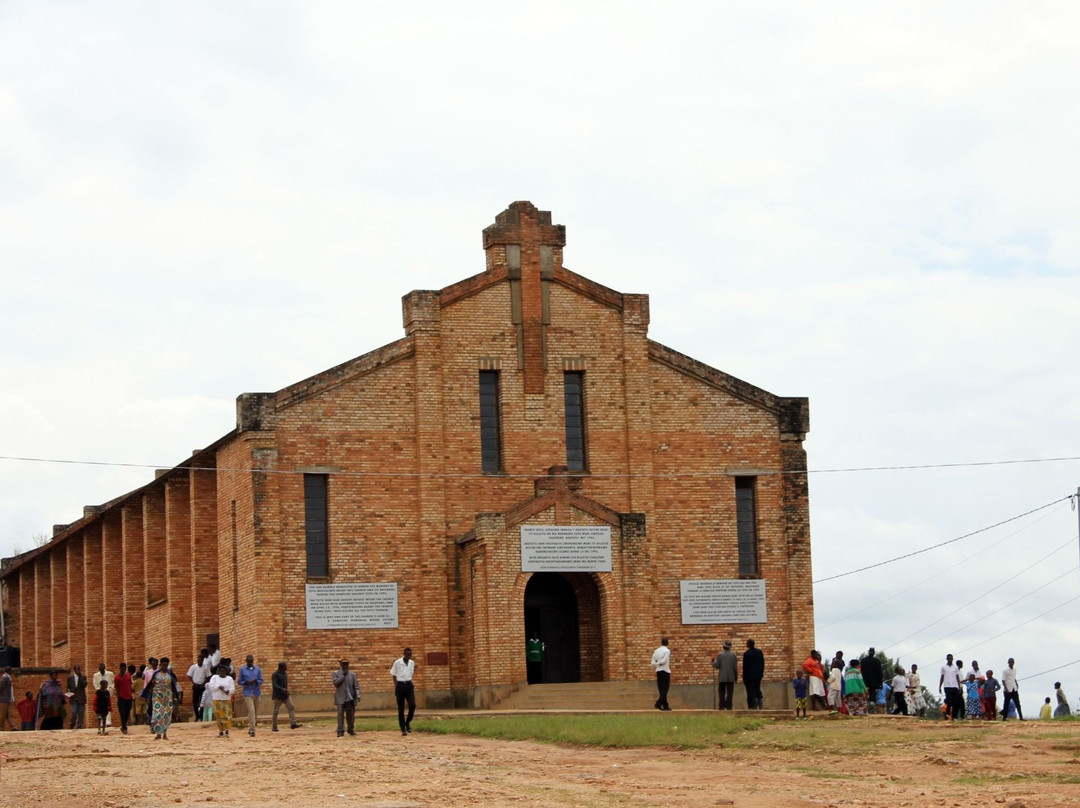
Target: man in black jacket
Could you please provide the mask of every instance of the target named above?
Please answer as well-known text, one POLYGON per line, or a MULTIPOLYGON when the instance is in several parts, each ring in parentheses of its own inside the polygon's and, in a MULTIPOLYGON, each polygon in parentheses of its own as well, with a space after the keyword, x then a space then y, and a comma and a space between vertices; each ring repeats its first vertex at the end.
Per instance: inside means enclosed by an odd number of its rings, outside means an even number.
POLYGON ((272 714, 272 731, 278 732, 278 714, 282 705, 286 706, 290 719, 290 728, 295 729, 300 726, 296 720, 295 709, 288 689, 287 666, 286 661, 280 661, 271 678, 273 707, 272 714))
POLYGON ((761 690, 761 684, 765 669, 765 662, 763 652, 755 647, 755 639, 747 639, 746 644, 747 649, 743 655, 743 679, 746 692, 747 709, 763 709, 763 698, 761 690))
POLYGON ((861 659, 860 664, 863 678, 867 688, 868 705, 871 713, 876 712, 876 705, 877 695, 883 685, 883 674, 881 661, 876 657, 875 648, 870 647, 866 656, 861 659))

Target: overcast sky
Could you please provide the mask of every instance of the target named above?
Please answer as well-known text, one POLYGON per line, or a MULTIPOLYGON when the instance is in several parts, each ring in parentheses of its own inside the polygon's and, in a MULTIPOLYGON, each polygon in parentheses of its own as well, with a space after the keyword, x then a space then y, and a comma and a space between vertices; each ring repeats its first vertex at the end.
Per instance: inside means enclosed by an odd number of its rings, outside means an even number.
MULTIPOLYGON (((272 391, 403 336, 399 297, 415 288, 435 289, 484 270, 480 233, 512 200, 529 199, 567 227, 566 266, 617 290, 651 295, 652 338, 772 392, 810 397, 809 466, 816 470, 1078 457, 1080 201, 1079 7, 1073 3, 588 3, 0 3, 0 455, 170 467, 231 429, 239 392, 272 391)), ((1077 516, 1064 499, 1080 486, 1080 462, 1071 460, 919 470, 813 473, 809 481, 816 580, 956 538, 1057 501, 1039 512, 911 559, 816 585, 817 643, 824 654, 876 647, 922 667, 934 686, 946 651, 999 670, 1010 655, 1025 676, 1080 660, 1077 516)), ((153 478, 151 469, 0 460, 0 556, 31 548, 33 537, 153 478)), ((1058 677, 1074 703, 1080 698, 1080 663, 1022 684, 1032 715, 1058 677)))

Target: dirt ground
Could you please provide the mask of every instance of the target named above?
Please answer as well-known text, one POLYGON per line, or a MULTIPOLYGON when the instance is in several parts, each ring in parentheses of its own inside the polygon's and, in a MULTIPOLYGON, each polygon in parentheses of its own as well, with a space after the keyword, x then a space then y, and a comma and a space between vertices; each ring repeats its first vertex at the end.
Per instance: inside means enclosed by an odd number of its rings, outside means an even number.
POLYGON ((236 728, 229 739, 219 739, 211 725, 175 724, 166 740, 156 741, 144 726, 100 738, 94 730, 0 734, 0 807, 162 808, 166 806, 321 807, 410 808, 414 806, 693 806, 1009 806, 1013 808, 1080 804, 1080 722, 1015 722, 956 726, 902 719, 779 721, 709 750, 640 749, 616 750, 488 740, 426 733, 419 715, 412 735, 404 738, 396 731, 363 732, 337 739, 331 719, 310 720, 297 730, 274 733, 261 726, 255 738, 236 728))

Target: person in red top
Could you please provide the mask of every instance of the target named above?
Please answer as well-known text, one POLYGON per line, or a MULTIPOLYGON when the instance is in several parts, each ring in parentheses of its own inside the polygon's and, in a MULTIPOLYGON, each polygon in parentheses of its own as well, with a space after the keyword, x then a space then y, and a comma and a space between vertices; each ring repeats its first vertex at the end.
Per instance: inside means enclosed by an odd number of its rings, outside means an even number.
POLYGON ((824 670, 820 653, 816 650, 812 650, 802 665, 808 680, 808 691, 811 710, 825 710, 825 683, 824 670))
POLYGON ((21 718, 21 730, 26 731, 35 729, 37 714, 37 704, 32 692, 27 691, 24 700, 20 701, 16 706, 21 718))
POLYGON ((133 666, 129 668, 126 663, 120 663, 119 672, 114 678, 114 687, 116 692, 117 706, 121 722, 121 734, 128 734, 128 723, 134 699, 132 674, 134 670, 133 666))

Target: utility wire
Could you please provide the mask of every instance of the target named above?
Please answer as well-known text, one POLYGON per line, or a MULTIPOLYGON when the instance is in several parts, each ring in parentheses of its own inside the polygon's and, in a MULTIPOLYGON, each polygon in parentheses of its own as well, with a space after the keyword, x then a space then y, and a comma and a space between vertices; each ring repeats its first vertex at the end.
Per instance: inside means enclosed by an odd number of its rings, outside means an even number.
POLYGON ((970 650, 977 648, 1016 630, 1055 611, 1080 599, 1080 595, 1078 595, 1040 614, 987 639, 963 649, 958 653, 965 653, 970 650))
MULTIPOLYGON (((1001 607, 985 614, 968 624, 955 629, 948 634, 911 651, 907 654, 914 654, 937 643, 948 639, 962 631, 979 623, 987 618, 999 613, 1056 582, 1080 569, 1080 564, 1057 576, 1044 584, 1001 607)), ((1069 545, 1074 543, 1070 540, 1069 545)))
POLYGON ((816 585, 879 567, 921 554, 980 534, 1045 509, 1069 499, 1071 497, 1067 496, 988 526, 939 543, 928 547, 879 562, 856 569, 815 580, 811 583, 816 585))
MULTIPOLYGON (((850 473, 980 467, 1021 464, 1080 461, 1080 456, 1065 456, 1050 458, 1037 458, 957 463, 927 464, 817 469, 775 470, 755 470, 756 476, 772 476, 850 473)), ((173 468, 175 464, 154 464, 0 455, 0 461, 61 464, 150 469, 173 468)), ((482 473, 438 474, 414 472, 370 471, 341 471, 332 472, 333 475, 350 477, 429 478, 456 479, 481 478, 491 476, 482 473)), ((729 476, 726 470, 711 472, 682 472, 659 474, 643 474, 591 473, 589 477, 608 479, 692 479, 697 478, 706 479, 729 476)), ((277 474, 301 474, 305 472, 295 470, 185 466, 191 470, 205 471, 277 474)), ((500 479, 535 479, 536 474, 501 474, 500 479)))
MULTIPOLYGON (((967 563, 969 559, 963 558, 953 564, 943 568, 929 577, 925 578, 906 588, 892 594, 880 600, 854 611, 850 611, 827 623, 820 625, 823 630, 839 623, 847 621, 858 615, 877 607, 913 590, 920 586, 948 573, 957 567, 967 563)), ((984 548, 986 550, 992 549, 1030 528, 1052 515, 1054 511, 1050 511, 1032 522, 1004 536, 1000 539, 984 548)))
POLYGON ((1050 669, 1034 674, 1018 678, 1018 681, 1023 681, 1045 675, 1080 663, 1080 659, 1078 659, 1050 669))

